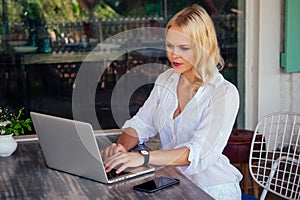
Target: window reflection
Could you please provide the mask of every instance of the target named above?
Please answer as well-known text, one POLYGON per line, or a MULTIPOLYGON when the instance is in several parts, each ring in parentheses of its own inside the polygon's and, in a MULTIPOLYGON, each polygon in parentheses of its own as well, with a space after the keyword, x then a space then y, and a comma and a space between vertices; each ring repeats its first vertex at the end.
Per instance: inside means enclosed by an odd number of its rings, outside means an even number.
MULTIPOLYGON (((0 87, 1 95, 0 104, 15 110, 25 105, 27 112, 32 110, 68 118, 72 118, 72 92, 77 72, 85 56, 101 42, 116 34, 130 29, 142 27, 164 27, 169 17, 184 7, 196 3, 205 7, 214 20, 222 55, 227 63, 222 73, 231 82, 238 85, 237 70, 244 66, 238 66, 238 38, 240 33, 238 21, 243 16, 238 4, 244 1, 226 0, 181 1, 157 0, 152 1, 140 0, 109 0, 99 1, 81 0, 65 1, 59 0, 39 1, 35 4, 28 1, 3 0, 0 7, 1 17, 0 58, 0 70, 1 82, 0 87)), ((158 63, 169 64, 163 52, 159 52, 161 56, 143 55, 142 51, 127 52, 127 53, 107 66, 105 73, 100 77, 95 100, 97 115, 103 128, 117 128, 112 116, 110 101, 113 88, 122 75, 139 65, 153 62, 158 63)), ((153 85, 147 84, 136 91, 131 98, 129 108, 132 116, 137 111, 149 94, 153 85)), ((117 51, 119 46, 124 45, 124 41, 120 38, 112 41, 114 45, 104 47, 103 51, 112 52, 117 51)), ((103 65, 108 64, 103 61, 103 65)))

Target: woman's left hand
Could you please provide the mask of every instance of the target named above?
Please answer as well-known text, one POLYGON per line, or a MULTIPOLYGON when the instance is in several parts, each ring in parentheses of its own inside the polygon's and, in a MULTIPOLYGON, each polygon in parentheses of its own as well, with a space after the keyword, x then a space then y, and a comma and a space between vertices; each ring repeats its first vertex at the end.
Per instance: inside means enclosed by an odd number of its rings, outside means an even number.
POLYGON ((121 166, 117 169, 116 173, 119 173, 125 170, 126 168, 131 167, 135 167, 142 166, 144 162, 144 158, 140 153, 136 152, 119 152, 109 157, 108 157, 104 163, 105 168, 106 172, 108 172, 112 170, 114 168, 118 166, 121 166))

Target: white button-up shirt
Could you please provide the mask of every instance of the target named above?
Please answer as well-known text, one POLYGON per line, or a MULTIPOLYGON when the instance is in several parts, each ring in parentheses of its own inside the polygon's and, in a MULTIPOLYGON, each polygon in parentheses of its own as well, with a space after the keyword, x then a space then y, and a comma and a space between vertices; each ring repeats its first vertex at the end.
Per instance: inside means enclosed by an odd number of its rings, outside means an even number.
POLYGON ((211 82, 200 87, 195 95, 188 103, 180 114, 173 119, 173 115, 178 106, 177 88, 180 76, 180 74, 175 72, 173 69, 169 69, 160 75, 157 79, 154 87, 149 97, 133 118, 125 122, 123 128, 132 127, 137 133, 141 144, 159 132, 163 150, 168 150, 182 147, 186 147, 190 149, 189 157, 190 165, 177 168, 185 175, 199 186, 215 185, 234 182, 239 182, 242 178, 241 173, 233 166, 229 162, 228 158, 222 154, 224 148, 230 135, 238 111, 239 103, 239 95, 235 86, 224 79, 220 72, 215 76, 211 82))

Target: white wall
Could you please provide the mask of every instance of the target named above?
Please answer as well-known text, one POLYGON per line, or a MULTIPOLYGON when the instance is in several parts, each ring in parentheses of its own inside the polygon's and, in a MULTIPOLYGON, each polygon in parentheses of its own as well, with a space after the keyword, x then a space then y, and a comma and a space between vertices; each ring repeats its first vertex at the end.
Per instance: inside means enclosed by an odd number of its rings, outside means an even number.
POLYGON ((258 89, 258 50, 259 41, 258 43, 259 33, 259 0, 246 0, 245 5, 245 20, 246 18, 245 27, 245 58, 245 129, 253 129, 254 123, 255 125, 257 121, 258 109, 257 103, 258 89))
POLYGON ((283 48, 284 34, 283 27, 284 15, 284 0, 246 0, 246 35, 245 39, 246 44, 245 67, 245 128, 253 130, 260 119, 265 115, 275 112, 284 111, 300 113, 300 73, 284 73, 280 68, 280 63, 279 56, 283 48))
POLYGON ((280 13, 281 5, 281 0, 246 0, 246 35, 245 39, 246 44, 245 67, 245 129, 254 129, 257 123, 263 116, 273 112, 277 112, 281 110, 280 89, 281 83, 279 63, 280 49, 281 39, 280 41, 281 19, 280 13))
POLYGON ((258 119, 272 112, 276 112, 280 111, 280 63, 280 49, 281 39, 280 35, 281 31, 281 0, 260 0, 259 25, 259 44, 258 83, 258 119))
POLYGON ((283 71, 280 75, 280 111, 284 111, 295 112, 300 113, 300 73, 283 73, 283 71))

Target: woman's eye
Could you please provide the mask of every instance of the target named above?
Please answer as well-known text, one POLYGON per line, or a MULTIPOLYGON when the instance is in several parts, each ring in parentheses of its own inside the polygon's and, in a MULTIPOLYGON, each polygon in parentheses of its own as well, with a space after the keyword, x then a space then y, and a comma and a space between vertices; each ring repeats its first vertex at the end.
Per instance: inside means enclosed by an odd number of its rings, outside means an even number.
POLYGON ((181 47, 182 50, 186 51, 190 49, 189 47, 181 47))
POLYGON ((172 48, 173 46, 170 44, 166 44, 167 49, 168 48, 172 48))

